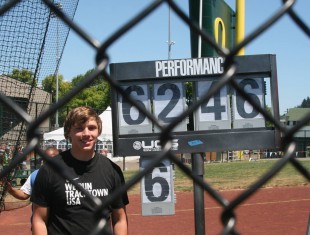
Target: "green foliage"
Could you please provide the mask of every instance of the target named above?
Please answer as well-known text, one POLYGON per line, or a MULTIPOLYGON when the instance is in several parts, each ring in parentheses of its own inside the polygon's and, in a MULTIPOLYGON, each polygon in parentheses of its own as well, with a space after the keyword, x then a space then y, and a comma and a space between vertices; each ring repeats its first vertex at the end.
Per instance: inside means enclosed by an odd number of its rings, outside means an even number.
MULTIPOLYGON (((241 161, 218 163, 204 163, 204 181, 217 190, 223 190, 244 189, 248 188, 265 174, 280 160, 278 159, 272 160, 246 161, 241 161)), ((298 171, 295 168, 291 163, 287 163, 275 176, 264 185, 261 187, 278 187, 304 185, 309 185, 309 181, 298 171)), ((193 180, 186 175, 180 168, 176 166, 175 171, 174 187, 175 191, 193 191, 193 180)), ((136 175, 138 171, 130 170, 132 171, 124 171, 124 176, 126 182, 136 175)), ((306 169, 310 169, 310 161, 307 159, 297 159, 306 169)), ((140 192, 139 188, 140 184, 139 183, 129 190, 131 193, 135 194, 140 192)), ((191 165, 187 164, 185 165, 191 170, 191 165)))
MULTIPOLYGON (((271 115, 272 115, 272 113, 271 109, 267 104, 265 108, 267 112, 271 115)), ((266 121, 266 127, 273 127, 274 125, 272 122, 268 121, 266 121)))
MULTIPOLYGON (((46 77, 44 78, 46 79, 42 80, 42 86, 43 90, 49 92, 53 94, 52 97, 52 101, 53 103, 56 102, 56 76, 54 75, 50 75, 46 77)), ((59 98, 63 96, 66 92, 68 92, 71 88, 72 87, 70 82, 64 81, 63 77, 62 75, 58 75, 58 88, 59 86, 58 92, 59 92, 58 96, 59 98)))
POLYGON ((297 107, 300 108, 310 108, 310 97, 307 97, 305 100, 304 98, 300 106, 297 107))
POLYGON ((11 74, 8 74, 8 76, 22 82, 26 83, 30 85, 36 86, 37 85, 37 81, 34 78, 34 74, 30 71, 26 69, 18 70, 20 69, 13 69, 11 74))
MULTIPOLYGON (((83 105, 86 105, 91 107, 97 110, 104 110, 109 106, 111 105, 110 88, 110 86, 108 82, 104 80, 104 76, 99 76, 86 88, 74 97, 70 102, 70 106, 75 107, 83 105)), ((83 75, 79 75, 74 78, 73 78, 71 83, 72 87, 76 86, 79 82, 93 72, 93 69, 88 71, 83 75)))
MULTIPOLYGON (((278 160, 260 160, 258 161, 241 161, 209 164, 205 164, 205 171, 204 178, 210 185, 218 190, 237 189, 246 189, 260 178, 270 170, 278 160)), ((301 185, 307 184, 307 179, 300 174, 292 165, 293 164, 288 163, 276 176, 266 183, 263 187, 275 187, 301 185)), ((178 184, 184 188, 186 184, 191 190, 192 186, 192 181, 179 169, 177 169, 176 174, 176 179, 175 184, 178 188, 178 184), (181 184, 176 181, 180 180, 181 184)), ((305 168, 310 169, 310 161, 300 159, 300 161, 305 168)))
MULTIPOLYGON (((72 108, 74 107, 87 105, 99 111, 103 111, 109 106, 111 105, 110 86, 108 82, 104 80, 104 76, 98 76, 91 84, 86 87, 80 92, 70 100, 66 107, 64 107, 59 110, 59 121, 60 125, 63 123, 69 109, 68 107, 72 108)), ((83 75, 79 75, 73 78, 71 82, 64 80, 62 75, 58 75, 59 88, 58 93, 59 91, 58 98, 60 99, 81 81, 86 77, 93 72, 93 69, 88 71, 83 75)), ((52 93, 52 102, 56 102, 56 75, 49 75, 42 80, 42 86, 45 91, 52 93)), ((56 122, 52 118, 52 123, 56 122)))

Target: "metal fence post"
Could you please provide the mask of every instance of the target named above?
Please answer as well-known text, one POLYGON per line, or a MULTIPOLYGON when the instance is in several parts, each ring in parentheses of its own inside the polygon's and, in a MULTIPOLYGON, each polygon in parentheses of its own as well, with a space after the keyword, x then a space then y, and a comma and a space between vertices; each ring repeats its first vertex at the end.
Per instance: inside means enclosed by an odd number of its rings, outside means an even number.
MULTIPOLYGON (((204 235, 205 233, 205 223, 204 202, 204 191, 194 180, 194 209, 195 229, 195 234, 198 235, 204 235)), ((194 153, 191 155, 192 165, 192 170, 193 174, 203 179, 204 171, 204 162, 203 155, 200 153, 194 153)))

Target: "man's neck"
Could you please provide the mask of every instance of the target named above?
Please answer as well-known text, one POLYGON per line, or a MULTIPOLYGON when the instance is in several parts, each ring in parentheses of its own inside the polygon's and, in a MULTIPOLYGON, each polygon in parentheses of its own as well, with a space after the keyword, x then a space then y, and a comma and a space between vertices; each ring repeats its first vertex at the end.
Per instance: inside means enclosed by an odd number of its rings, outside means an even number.
POLYGON ((91 150, 83 151, 71 149, 70 151, 72 156, 76 159, 82 161, 88 161, 92 159, 95 155, 95 153, 93 149, 91 150))

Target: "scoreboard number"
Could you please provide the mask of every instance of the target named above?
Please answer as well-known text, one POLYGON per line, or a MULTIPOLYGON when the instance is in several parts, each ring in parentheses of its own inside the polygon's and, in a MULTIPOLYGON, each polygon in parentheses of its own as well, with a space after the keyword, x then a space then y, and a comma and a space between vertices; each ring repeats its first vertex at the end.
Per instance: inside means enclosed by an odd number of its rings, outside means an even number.
MULTIPOLYGON (((210 98, 209 102, 201 105, 196 113, 196 123, 195 130, 216 129, 231 129, 230 112, 230 104, 226 85, 220 91, 210 98)), ((197 100, 199 100, 201 96, 210 90, 212 86, 216 83, 215 79, 214 81, 200 81, 196 82, 196 88, 197 100)))
MULTIPOLYGON (((162 124, 169 124, 185 110, 185 98, 183 86, 182 82, 173 82, 175 83, 169 82, 171 83, 155 83, 153 91, 154 91, 153 98, 154 96, 153 102, 154 114, 162 124)), ((184 121, 176 127, 173 131, 187 131, 187 126, 185 121, 184 121)), ((158 131, 158 128, 155 128, 155 131, 158 131)))
MULTIPOLYGON (((257 111, 253 108, 251 104, 247 101, 234 89, 233 98, 233 112, 234 118, 233 122, 234 128, 246 128, 261 127, 265 127, 265 122, 263 116, 257 111)), ((248 78, 244 79, 237 79, 236 81, 241 88, 260 106, 264 109, 264 88, 263 86, 264 82, 264 78, 248 78)))
MULTIPOLYGON (((123 97, 119 96, 118 104, 120 134, 134 134, 143 132, 144 133, 152 133, 152 125, 147 117, 136 108, 123 97)), ((127 95, 130 95, 137 102, 142 105, 148 110, 150 110, 149 95, 148 88, 146 84, 141 84, 137 85, 127 86, 122 86, 127 95)))
POLYGON ((165 164, 161 163, 158 166, 153 169, 153 171, 145 175, 144 182, 143 184, 145 193, 143 195, 143 202, 171 202, 171 195, 170 190, 171 186, 170 181, 171 181, 170 177, 171 173, 170 170, 170 166, 166 166, 165 164))
MULTIPOLYGON (((163 215, 174 214, 174 201, 173 178, 173 171, 172 166, 170 160, 166 159, 154 167, 152 171, 145 175, 141 182, 141 191, 142 211, 142 215, 163 215)), ((153 159, 145 157, 140 157, 140 167, 142 171, 149 163, 153 159)))

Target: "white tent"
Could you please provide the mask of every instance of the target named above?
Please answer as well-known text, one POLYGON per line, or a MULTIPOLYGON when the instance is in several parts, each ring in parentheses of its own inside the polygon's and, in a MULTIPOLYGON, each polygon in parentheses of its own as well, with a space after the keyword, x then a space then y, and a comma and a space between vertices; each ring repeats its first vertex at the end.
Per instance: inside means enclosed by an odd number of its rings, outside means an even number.
MULTIPOLYGON (((98 139, 105 142, 107 141, 112 142, 113 137, 112 136, 112 122, 111 109, 109 106, 104 112, 99 115, 102 121, 102 132, 98 139)), ((43 134, 43 139, 45 143, 49 145, 48 143, 55 145, 58 149, 59 148, 59 144, 64 143, 62 144, 66 143, 66 141, 64 135, 64 129, 63 127, 56 130, 49 132, 43 134)))
POLYGON ((99 135, 99 139, 103 141, 108 140, 112 141, 113 137, 112 126, 112 120, 111 109, 110 107, 106 107, 108 108, 102 113, 98 116, 101 118, 102 122, 102 132, 100 136, 99 135))
POLYGON ((64 129, 63 127, 58 129, 57 129, 53 131, 49 132, 43 134, 43 139, 46 140, 53 140, 58 141, 63 140, 65 139, 64 134, 64 129))

